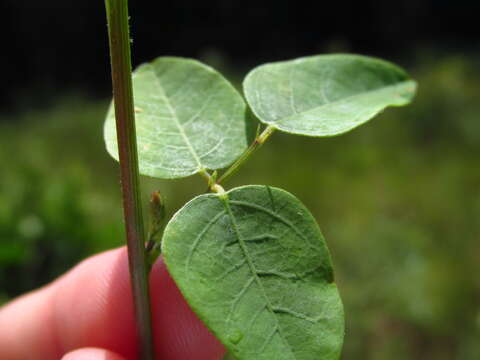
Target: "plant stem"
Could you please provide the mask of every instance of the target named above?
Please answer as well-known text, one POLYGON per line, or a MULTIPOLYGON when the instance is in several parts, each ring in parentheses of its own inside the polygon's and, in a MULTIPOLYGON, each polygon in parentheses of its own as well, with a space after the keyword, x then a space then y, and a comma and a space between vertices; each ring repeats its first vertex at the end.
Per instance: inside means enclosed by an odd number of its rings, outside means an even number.
POLYGON ((237 172, 240 167, 248 160, 253 153, 261 147, 276 129, 270 125, 265 128, 261 134, 257 135, 253 142, 245 151, 222 175, 218 180, 216 184, 220 184, 226 181, 237 172))
POLYGON ((137 331, 139 342, 140 360, 154 360, 148 279, 146 260, 144 229, 140 196, 138 161, 135 126, 131 72, 130 41, 128 19, 128 0, 105 0, 109 32, 110 52, 117 135, 121 175, 121 181, 130 274, 135 310, 137 331))
POLYGON ((213 183, 216 178, 216 174, 214 172, 214 175, 210 175, 210 173, 205 169, 201 169, 199 172, 200 176, 201 176, 206 180, 209 187, 213 183))

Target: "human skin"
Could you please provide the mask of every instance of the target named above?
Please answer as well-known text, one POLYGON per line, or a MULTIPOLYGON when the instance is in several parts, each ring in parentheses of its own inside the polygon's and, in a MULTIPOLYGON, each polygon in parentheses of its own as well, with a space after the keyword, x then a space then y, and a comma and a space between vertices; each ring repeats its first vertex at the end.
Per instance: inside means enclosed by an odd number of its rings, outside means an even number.
MULTIPOLYGON (((138 345, 136 339, 133 306, 128 269, 127 253, 124 247, 88 258, 49 285, 25 295, 0 308, 0 360, 59 360, 136 360, 138 345)), ((153 268, 150 279, 152 307, 152 317, 156 358, 164 360, 221 360, 225 349, 198 319, 188 306, 160 259, 153 268)))

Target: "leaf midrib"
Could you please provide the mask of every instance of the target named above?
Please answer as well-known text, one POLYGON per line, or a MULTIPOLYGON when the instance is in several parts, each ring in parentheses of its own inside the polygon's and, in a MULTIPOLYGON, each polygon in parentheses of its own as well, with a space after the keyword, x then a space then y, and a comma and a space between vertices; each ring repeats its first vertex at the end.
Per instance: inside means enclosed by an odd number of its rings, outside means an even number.
POLYGON ((400 86, 401 85, 405 85, 406 83, 410 83, 414 84, 414 81, 410 79, 407 79, 394 84, 359 93, 352 95, 333 101, 299 112, 295 112, 292 114, 281 118, 265 121, 268 123, 278 123, 286 121, 296 116, 316 111, 325 107, 330 106, 335 103, 340 102, 347 101, 353 99, 357 97, 363 96, 374 93, 387 90, 387 89, 400 86))
POLYGON ((248 252, 245 242, 241 236, 234 216, 230 206, 230 201, 227 196, 223 201, 233 227, 241 249, 246 259, 251 273, 260 289, 265 300, 267 309, 273 316, 275 320, 276 324, 276 330, 279 334, 281 338, 286 345, 287 349, 289 350, 293 357, 292 359, 297 359, 296 355, 291 348, 291 346, 284 336, 281 332, 281 328, 278 320, 272 305, 269 299, 261 281, 258 275, 258 272, 248 252))
POLYGON ((170 102, 162 85, 159 78, 154 70, 150 64, 151 70, 154 76, 155 82, 161 93, 164 99, 168 109, 184 141, 198 166, 197 171, 201 171, 204 167, 200 160, 200 159, 187 136, 184 129, 181 124, 175 110, 170 102))

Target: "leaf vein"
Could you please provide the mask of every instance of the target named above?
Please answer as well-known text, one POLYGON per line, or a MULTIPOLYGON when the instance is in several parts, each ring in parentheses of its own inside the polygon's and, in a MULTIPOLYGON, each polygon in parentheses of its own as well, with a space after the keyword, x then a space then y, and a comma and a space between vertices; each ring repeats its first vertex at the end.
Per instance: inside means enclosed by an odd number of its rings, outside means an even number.
POLYGON ((170 101, 167 97, 165 92, 158 78, 153 70, 154 73, 155 83, 161 92, 166 105, 170 112, 181 135, 189 149, 194 159, 198 165, 198 171, 204 168, 196 152, 186 134, 184 129, 181 124, 177 114, 170 101))
POLYGON ((273 308, 272 308, 275 313, 282 313, 287 314, 300 319, 308 321, 308 322, 317 323, 322 317, 321 315, 316 317, 311 317, 305 314, 286 308, 274 306, 273 308))
POLYGON ((264 212, 282 222, 289 227, 294 230, 295 233, 301 238, 311 247, 315 249, 320 250, 317 246, 311 244, 301 231, 291 222, 286 219, 282 216, 268 209, 258 205, 242 201, 234 200, 230 200, 230 203, 241 206, 248 207, 264 212))
POLYGON ((186 260, 185 265, 185 273, 189 275, 189 270, 192 257, 200 242, 206 233, 226 212, 224 209, 223 211, 219 212, 214 218, 210 220, 207 224, 197 236, 194 241, 191 248, 189 249, 189 253, 186 260))
POLYGON ((230 310, 227 316, 227 323, 230 323, 231 319, 236 307, 242 298, 248 290, 255 280, 255 277, 252 276, 246 283, 242 288, 240 292, 236 295, 231 305, 230 310))
POLYGON ((305 110, 300 112, 297 112, 279 119, 270 120, 278 123, 282 122, 287 121, 291 118, 296 116, 314 112, 329 106, 334 103, 347 103, 353 99, 360 97, 387 90, 397 87, 406 83, 410 82, 412 80, 407 80, 391 85, 385 86, 367 91, 366 91, 352 95, 333 101, 317 106, 305 110))
MULTIPOLYGON (((250 269, 253 278, 259 287, 265 300, 267 309, 270 313, 275 314, 273 310, 272 305, 266 293, 259 276, 258 276, 256 267, 249 253, 245 242, 240 233, 239 229, 232 211, 230 206, 230 202, 235 203, 227 198, 224 201, 225 206, 231 222, 232 226, 237 237, 242 251, 246 259, 250 269)), ((281 332, 279 326, 278 319, 274 315, 275 323, 274 332, 272 332, 266 340, 260 351, 262 353, 264 346, 266 347, 271 340, 276 332, 278 331, 280 337, 286 346, 286 348, 292 355, 294 360, 296 357, 288 342, 281 332)))

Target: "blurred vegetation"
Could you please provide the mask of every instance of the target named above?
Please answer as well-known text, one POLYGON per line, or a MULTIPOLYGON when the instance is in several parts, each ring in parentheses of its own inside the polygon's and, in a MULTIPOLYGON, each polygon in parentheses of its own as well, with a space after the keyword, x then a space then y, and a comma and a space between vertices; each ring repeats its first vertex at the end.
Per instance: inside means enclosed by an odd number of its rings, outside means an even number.
MULTIPOLYGON (((479 164, 480 144, 480 72, 477 60, 460 56, 420 62, 410 69, 420 85, 418 97, 410 107, 389 110, 368 124, 344 136, 324 139, 312 139, 276 134, 226 187, 250 183, 277 186, 295 193, 316 216, 330 246, 345 307, 347 326, 343 359, 402 360, 406 359, 459 360, 480 359, 480 168, 479 164)), ((47 111, 25 112, 14 119, 0 119, 0 296, 3 301, 48 282, 89 254, 123 244, 123 236, 117 166, 103 150, 102 129, 107 103, 87 101, 81 97, 71 97, 58 102, 58 107, 47 111)), ((206 190, 200 176, 176 181, 143 180, 145 199, 153 189, 159 189, 165 197, 171 214, 192 197, 206 190)))

